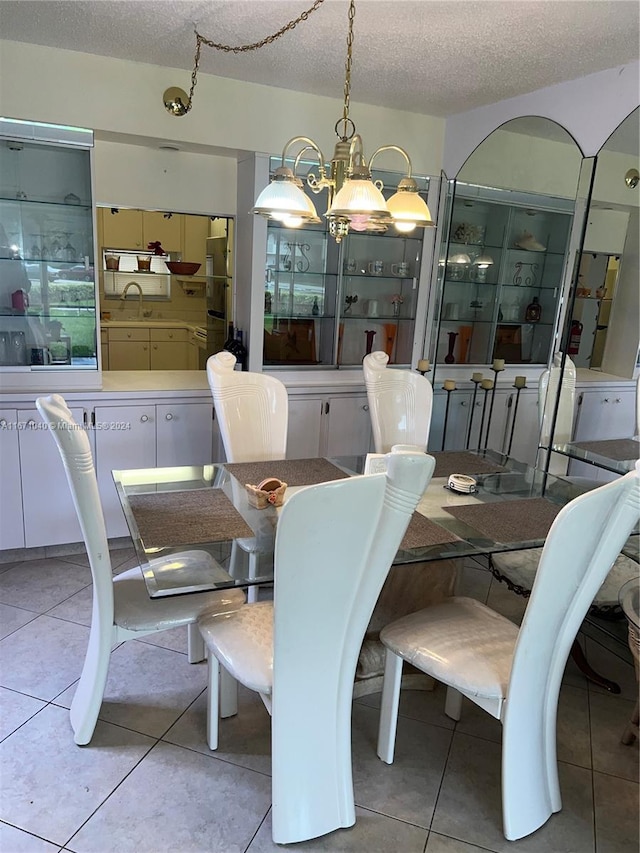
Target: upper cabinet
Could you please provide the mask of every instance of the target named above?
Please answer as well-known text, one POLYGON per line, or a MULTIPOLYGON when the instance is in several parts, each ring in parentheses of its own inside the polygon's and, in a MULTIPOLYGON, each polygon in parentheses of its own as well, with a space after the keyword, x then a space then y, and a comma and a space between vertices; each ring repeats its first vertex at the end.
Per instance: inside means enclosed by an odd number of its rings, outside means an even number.
POLYGON ((492 365, 495 359, 510 364, 546 365, 553 351, 558 348, 582 230, 584 214, 583 188, 588 170, 578 147, 565 130, 550 120, 531 116, 512 120, 492 132, 469 157, 453 183, 446 224, 442 222, 439 272, 433 287, 433 321, 429 352, 437 366, 465 364, 492 365))
MULTIPOLYGON (((311 365, 330 367, 359 367, 365 355, 374 350, 386 351, 392 364, 410 365, 414 356, 414 347, 421 348, 425 316, 420 320, 418 307, 421 275, 425 281, 422 303, 426 303, 429 268, 423 261, 425 242, 431 247, 430 232, 418 228, 408 234, 398 233, 394 227, 366 233, 351 230, 338 244, 330 235, 324 223, 294 229, 272 221, 268 223, 264 281, 264 318, 263 361, 264 367, 311 365)), ((392 194, 401 176, 391 173, 375 173, 385 184, 384 194, 392 194)), ((423 197, 427 195, 430 179, 422 178, 419 183, 423 197)))
POLYGON ((444 276, 442 316, 439 329, 437 361, 448 363, 491 363, 495 357, 511 363, 546 363, 550 349, 566 260, 573 214, 573 201, 531 194, 504 192, 496 189, 457 183, 444 276))
POLYGON ((136 249, 146 249, 150 242, 160 242, 165 252, 180 252, 182 247, 183 215, 159 211, 145 211, 136 209, 100 208, 99 214, 101 221, 100 231, 106 248, 136 249))
POLYGON ((93 213, 91 189, 91 154, 93 135, 90 131, 2 119, 0 126, 0 362, 4 387, 11 387, 13 374, 21 388, 42 383, 42 371, 56 373, 57 387, 75 382, 68 374, 82 372, 83 376, 76 381, 85 388, 99 385, 96 328, 96 298, 93 213), (66 379, 61 381, 59 371, 66 371, 66 379))

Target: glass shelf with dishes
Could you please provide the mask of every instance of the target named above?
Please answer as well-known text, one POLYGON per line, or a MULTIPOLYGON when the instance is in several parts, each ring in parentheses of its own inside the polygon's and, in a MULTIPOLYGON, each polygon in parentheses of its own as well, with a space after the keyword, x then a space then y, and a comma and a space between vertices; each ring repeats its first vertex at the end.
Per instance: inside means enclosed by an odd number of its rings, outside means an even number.
MULTIPOLYGON (((421 228, 409 234, 398 232, 392 227, 363 232, 352 230, 338 243, 328 234, 326 222, 301 228, 288 228, 282 223, 269 221, 267 231, 264 295, 264 329, 263 362, 265 366, 304 364, 331 367, 360 366, 370 347, 387 350, 393 363, 411 364, 414 343, 424 232, 421 228)), ((383 195, 393 194, 401 175, 377 171, 374 176, 384 183, 383 195)), ((430 179, 419 177, 420 194, 426 198, 430 179)), ((315 203, 319 199, 305 188, 315 203)), ((271 166, 280 166, 279 158, 271 166)))
POLYGON ((0 244, 0 366, 10 372, 16 369, 66 368, 97 371, 96 302, 93 213, 91 198, 91 153, 93 135, 90 131, 0 119, 0 244))
POLYGON ((562 279, 566 263, 573 208, 568 200, 530 194, 514 193, 459 183, 456 188, 449 242, 447 247, 438 332, 437 361, 453 356, 455 363, 487 364, 497 357, 513 363, 546 363, 551 345, 562 279), (452 355, 452 339, 455 343, 452 355))

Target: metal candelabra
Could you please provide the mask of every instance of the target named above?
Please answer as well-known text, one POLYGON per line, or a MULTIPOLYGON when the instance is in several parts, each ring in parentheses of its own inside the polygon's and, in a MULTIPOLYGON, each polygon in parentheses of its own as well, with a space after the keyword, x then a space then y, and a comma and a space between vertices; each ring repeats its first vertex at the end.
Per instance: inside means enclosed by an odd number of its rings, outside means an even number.
POLYGON ((472 430, 472 426, 475 412, 475 408, 478 389, 478 385, 483 381, 483 375, 480 373, 474 373, 471 378, 471 380, 474 384, 474 388, 472 400, 465 446, 465 449, 469 449, 472 430))
POLYGON ((490 427, 493 411, 498 374, 504 370, 504 360, 495 359, 492 366, 492 370, 494 374, 493 386, 491 390, 491 397, 484 444, 484 449, 487 448, 489 439, 490 427))

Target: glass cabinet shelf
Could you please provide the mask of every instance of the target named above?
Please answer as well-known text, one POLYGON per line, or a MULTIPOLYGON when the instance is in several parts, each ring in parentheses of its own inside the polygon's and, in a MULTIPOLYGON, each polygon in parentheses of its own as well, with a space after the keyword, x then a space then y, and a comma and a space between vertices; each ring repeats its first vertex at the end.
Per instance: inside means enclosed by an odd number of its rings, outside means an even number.
POLYGON ((65 127, 63 136, 69 143, 33 142, 28 130, 43 126, 32 123, 0 119, 0 223, 0 367, 7 369, 7 377, 14 368, 35 370, 60 369, 98 371, 93 213, 91 191, 91 152, 93 133, 65 127))
POLYGON ((495 357, 503 358, 510 363, 547 363, 556 319, 559 308, 558 301, 567 259, 568 244, 573 215, 573 201, 526 193, 515 199, 513 194, 504 195, 495 189, 457 183, 452 207, 450 234, 445 254, 435 360, 459 363, 490 364, 495 357), (540 319, 531 322, 537 312, 540 319))

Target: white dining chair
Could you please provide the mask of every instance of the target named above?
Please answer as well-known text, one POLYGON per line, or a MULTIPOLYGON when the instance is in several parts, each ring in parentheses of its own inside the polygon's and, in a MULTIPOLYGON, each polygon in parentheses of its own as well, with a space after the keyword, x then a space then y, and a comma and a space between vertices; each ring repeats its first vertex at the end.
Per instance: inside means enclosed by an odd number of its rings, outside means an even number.
MULTIPOLYGON (((356 664, 367 623, 412 514, 431 477, 435 462, 431 456, 416 454, 390 454, 387 474, 354 477, 302 488, 288 499, 281 511, 276 534, 274 601, 246 605, 228 618, 204 618, 198 622, 209 652, 209 676, 207 736, 210 749, 217 749, 219 720, 218 696, 220 669, 259 694, 272 717, 272 782, 273 840, 277 843, 291 843, 313 838, 355 823, 351 754, 351 709, 356 664)), ((220 708, 224 716, 231 710, 220 708)))
MULTIPOLYGON (((226 350, 208 357, 206 370, 227 462, 232 463, 285 459, 286 455, 288 424, 288 394, 285 385, 275 377, 267 374, 236 370, 236 357, 226 350)), ((236 574, 240 557, 239 550, 248 554, 248 577, 254 578, 258 576, 261 543, 255 538, 234 539, 231 552, 230 569, 232 575, 236 574)), ((248 601, 256 601, 258 596, 258 587, 253 585, 248 588, 248 601)), ((270 553, 262 553, 262 558, 271 557, 270 553)))
POLYGON ((562 807, 556 756, 556 724, 558 697, 566 661, 577 632, 598 588, 640 517, 640 461, 634 472, 578 497, 561 509, 549 531, 521 628, 476 600, 459 596, 391 623, 380 636, 387 649, 377 755, 387 763, 393 763, 400 679, 404 660, 449 686, 445 712, 459 719, 459 693, 502 722, 502 808, 504 837, 513 841, 534 832, 562 807))
POLYGON ((415 371, 403 369, 388 369, 389 356, 384 352, 376 350, 363 358, 363 369, 376 453, 388 453, 394 445, 404 444, 417 446, 425 450, 427 446, 433 406, 433 389, 428 379, 415 371))
MULTIPOLYGON (((90 445, 86 431, 75 422, 62 396, 56 394, 36 399, 38 410, 56 443, 62 459, 88 555, 93 585, 93 605, 89 641, 81 676, 71 704, 70 717, 76 743, 83 746, 91 741, 98 718, 107 679, 111 650, 116 644, 180 626, 189 626, 189 661, 193 663, 204 659, 204 645, 195 623, 198 616, 210 611, 221 612, 236 609, 244 604, 245 596, 241 590, 232 588, 217 592, 190 594, 156 600, 150 599, 140 566, 113 576, 106 529, 90 445)), ((191 550, 159 557, 149 561, 160 568, 188 566, 192 571, 200 567, 209 576, 218 577, 220 581, 231 581, 230 577, 206 551, 191 550)))

